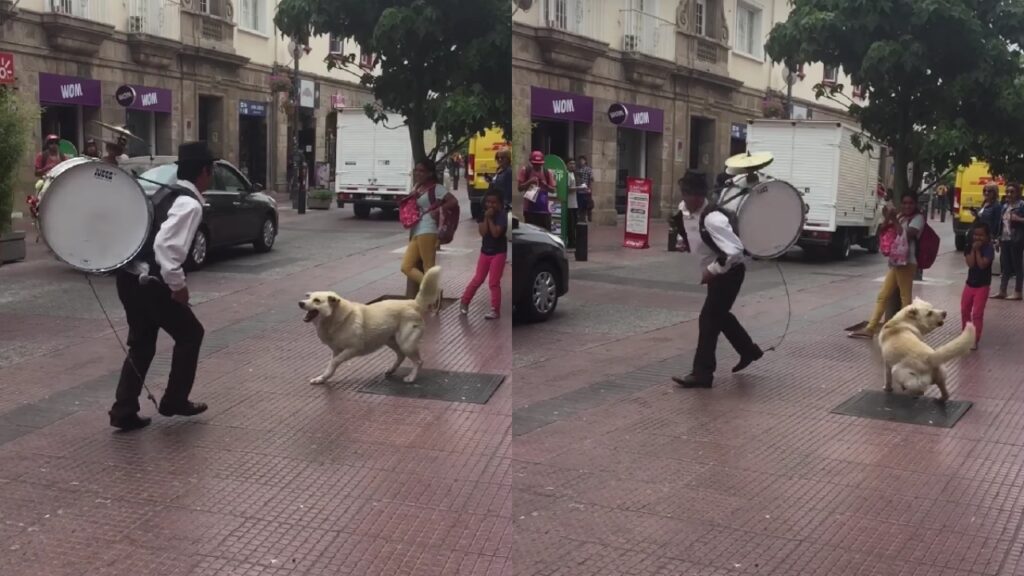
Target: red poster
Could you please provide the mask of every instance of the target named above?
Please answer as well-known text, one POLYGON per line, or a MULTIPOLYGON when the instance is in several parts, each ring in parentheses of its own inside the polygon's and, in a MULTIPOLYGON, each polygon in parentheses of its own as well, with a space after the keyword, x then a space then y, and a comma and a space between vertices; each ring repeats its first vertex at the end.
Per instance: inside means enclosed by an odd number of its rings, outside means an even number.
POLYGON ((15 79, 14 55, 10 53, 0 52, 0 84, 13 84, 15 79))
POLYGON ((624 246, 628 248, 645 249, 649 248, 649 225, 652 184, 651 179, 627 178, 626 220, 624 246))

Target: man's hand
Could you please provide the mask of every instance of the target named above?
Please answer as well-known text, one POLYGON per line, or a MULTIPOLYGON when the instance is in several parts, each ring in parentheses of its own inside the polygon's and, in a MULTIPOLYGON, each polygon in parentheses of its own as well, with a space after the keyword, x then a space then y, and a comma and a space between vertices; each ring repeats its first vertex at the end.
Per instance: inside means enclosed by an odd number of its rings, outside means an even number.
POLYGON ((708 284, 714 278, 714 274, 705 267, 702 272, 702 279, 701 284, 708 284))
POLYGON ((189 303, 189 291, 187 286, 177 291, 172 291, 171 296, 172 300, 179 303, 187 306, 189 303))

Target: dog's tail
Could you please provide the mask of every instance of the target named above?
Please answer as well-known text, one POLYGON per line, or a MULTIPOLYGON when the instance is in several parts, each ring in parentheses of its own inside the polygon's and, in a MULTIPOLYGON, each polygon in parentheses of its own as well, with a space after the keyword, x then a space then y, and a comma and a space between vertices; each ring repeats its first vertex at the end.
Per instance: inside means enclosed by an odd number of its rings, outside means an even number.
POLYGON ((441 267, 435 266, 426 271, 416 298, 416 303, 421 312, 429 310, 431 306, 437 305, 440 294, 440 281, 441 267))
POLYGON ((975 342, 976 332, 974 325, 968 322, 961 334, 951 341, 937 348, 932 354, 929 359, 929 363, 933 366, 940 366, 951 360, 967 355, 975 342))

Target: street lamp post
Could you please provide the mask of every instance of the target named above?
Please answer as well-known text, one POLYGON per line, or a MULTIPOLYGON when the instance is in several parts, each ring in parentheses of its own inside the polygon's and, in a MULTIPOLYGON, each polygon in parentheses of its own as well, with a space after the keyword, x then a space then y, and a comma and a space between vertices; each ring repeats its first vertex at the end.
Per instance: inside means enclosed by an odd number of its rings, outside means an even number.
POLYGON ((301 95, 301 83, 299 75, 299 60, 302 49, 298 42, 292 41, 293 69, 293 116, 292 120, 293 130, 293 154, 292 159, 293 193, 297 203, 298 214, 306 214, 306 195, 303 190, 301 169, 303 161, 303 157, 299 142, 299 126, 301 95))

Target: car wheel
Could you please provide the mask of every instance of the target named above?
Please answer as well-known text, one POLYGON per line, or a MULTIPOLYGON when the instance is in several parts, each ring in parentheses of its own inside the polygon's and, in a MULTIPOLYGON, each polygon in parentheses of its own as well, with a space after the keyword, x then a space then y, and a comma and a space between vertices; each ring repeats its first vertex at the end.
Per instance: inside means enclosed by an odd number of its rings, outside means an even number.
POLYGON ((354 213, 356 217, 361 219, 365 219, 369 217, 371 212, 371 206, 364 204, 357 204, 359 203, 353 205, 354 213))
POLYGON ((207 260, 209 248, 209 238, 206 229, 200 227, 197 231, 187 258, 186 263, 189 270, 197 270, 203 267, 207 260))
POLYGON ((528 310, 528 317, 531 321, 538 322, 546 321, 554 313, 558 303, 558 281, 554 267, 546 263, 542 263, 532 270, 531 277, 528 310))
POLYGON ((260 236, 254 242, 254 247, 256 252, 261 253, 269 252, 275 243, 277 231, 272 217, 266 215, 260 229, 260 236))

